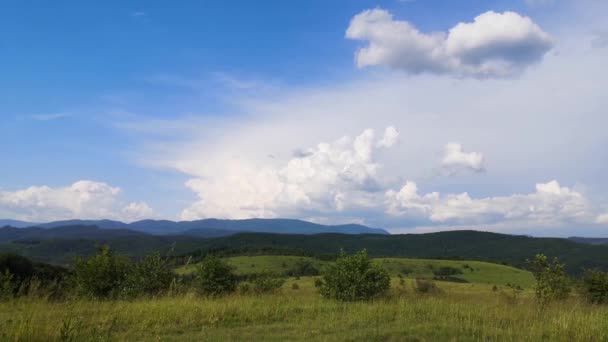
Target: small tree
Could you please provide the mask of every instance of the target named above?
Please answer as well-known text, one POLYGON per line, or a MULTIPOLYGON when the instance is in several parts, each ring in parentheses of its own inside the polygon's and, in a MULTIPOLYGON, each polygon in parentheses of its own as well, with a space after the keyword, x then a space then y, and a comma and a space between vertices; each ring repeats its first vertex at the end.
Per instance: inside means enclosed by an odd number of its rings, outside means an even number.
POLYGON ((168 290, 174 277, 173 273, 166 261, 161 257, 159 253, 155 253, 145 257, 131 267, 126 277, 123 288, 123 294, 128 297, 134 297, 144 295, 153 296, 161 294, 164 291, 168 290))
POLYGON ((290 268, 285 272, 286 275, 291 277, 302 276, 315 276, 319 275, 319 271, 312 262, 308 260, 300 259, 290 268))
POLYGON ((275 274, 271 273, 261 273, 256 275, 252 282, 252 287, 253 291, 257 294, 262 294, 271 293, 275 292, 281 288, 285 282, 285 279, 275 274))
POLYGON ((581 292, 584 298, 585 298, 591 303, 597 304, 601 304, 608 303, 608 273, 599 271, 591 270, 586 270, 583 276, 581 287, 581 292))
POLYGON ((551 262, 544 254, 537 254, 533 261, 528 261, 531 271, 536 279, 535 292, 536 297, 539 302, 544 303, 553 300, 558 300, 567 298, 571 290, 570 281, 564 269, 564 265, 560 263, 556 257, 551 262))
POLYGON ((197 284, 203 294, 211 296, 217 296, 233 292, 235 291, 237 284, 237 277, 233 272, 233 268, 220 259, 214 256, 206 256, 198 266, 196 278, 197 284))
POLYGON ((386 270, 371 261, 365 249, 349 257, 342 250, 335 263, 327 266, 322 273, 322 282, 319 289, 322 296, 343 301, 352 301, 369 299, 379 295, 387 291, 390 286, 390 277, 386 270))
POLYGON ((72 281, 76 289, 79 294, 96 298, 107 298, 117 296, 120 292, 127 276, 130 266, 130 261, 125 257, 118 256, 113 253, 108 246, 103 246, 96 255, 88 259, 77 258, 74 265, 72 281))

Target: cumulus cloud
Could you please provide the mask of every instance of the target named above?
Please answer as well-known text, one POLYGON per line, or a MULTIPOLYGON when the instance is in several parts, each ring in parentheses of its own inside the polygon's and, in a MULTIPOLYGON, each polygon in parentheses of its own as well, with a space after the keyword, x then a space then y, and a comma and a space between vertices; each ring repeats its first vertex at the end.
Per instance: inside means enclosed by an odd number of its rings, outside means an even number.
MULTIPOLYGON (((592 207, 605 207, 608 186, 601 170, 608 155, 604 147, 608 144, 605 128, 608 124, 605 90, 608 86, 607 49, 592 49, 587 32, 605 28, 605 20, 601 20, 591 29, 556 30, 559 54, 547 53, 542 63, 516 78, 500 79, 452 78, 427 73, 414 78, 402 72, 361 73, 347 80, 332 80, 316 86, 285 85, 274 93, 254 96, 234 94, 229 113, 235 108, 242 115, 176 116, 161 122, 143 119, 124 128, 137 135, 144 147, 139 151, 143 165, 175 170, 191 180, 189 185, 198 198, 184 205, 182 218, 217 217, 276 217, 309 218, 326 223, 357 222, 404 231, 416 227, 466 227, 470 229, 486 229, 494 218, 496 229, 505 231, 514 227, 523 227, 524 216, 512 221, 500 211, 480 211, 480 220, 461 214, 444 221, 433 221, 419 209, 396 215, 386 215, 391 203, 385 193, 392 188, 396 193, 409 179, 425 192, 416 192, 421 198, 438 191, 441 201, 465 192, 471 200, 473 208, 488 199, 533 195, 541 199, 532 186, 540 180, 558 179, 561 184, 579 184, 588 190, 568 189, 589 198, 592 207), (375 129, 375 137, 370 147, 375 174, 360 185, 339 181, 335 184, 317 181, 321 174, 343 174, 335 168, 310 167, 317 176, 303 177, 302 184, 286 180, 282 172, 293 159, 304 165, 321 158, 317 142, 327 141, 332 150, 354 151, 354 136, 343 149, 332 138, 364 131, 370 127, 375 129), (435 171, 443 158, 442 149, 449 140, 462 143, 462 153, 480 152, 492 164, 482 178, 466 173, 459 177, 439 177, 435 171), (389 123, 400 131, 399 142, 384 149, 382 129, 389 123), (478 223, 459 225, 453 222, 459 220, 478 223), (159 133, 170 138, 158 143, 159 133)), ((571 216, 556 215, 554 223, 543 225, 544 233, 567 226, 571 216)), ((572 224, 582 235, 594 224, 600 211, 592 210, 585 224, 572 224)), ((540 225, 530 221, 520 233, 538 234, 540 225)), ((573 16, 571 29, 580 22, 573 16)))
POLYGON ((410 23, 406 21, 395 20, 390 12, 382 9, 365 10, 353 17, 346 32, 346 38, 365 41, 369 44, 356 52, 356 62, 358 67, 382 65, 416 74, 425 72, 475 77, 506 77, 519 74, 527 67, 541 60, 553 45, 551 37, 529 18, 514 12, 497 13, 490 11, 477 16, 473 22, 459 23, 447 32, 423 33, 410 23))
POLYGON ((239 160, 233 160, 229 165, 225 165, 220 172, 189 180, 186 185, 200 196, 200 200, 182 212, 182 219, 195 219, 207 217, 235 218, 270 217, 292 213, 296 210, 301 213, 307 210, 324 211, 341 211, 350 206, 365 206, 369 204, 367 192, 373 192, 377 185, 380 165, 374 161, 374 153, 379 148, 388 148, 394 145, 398 136, 397 130, 391 126, 386 129, 383 137, 376 141, 374 129, 367 129, 353 139, 345 136, 330 143, 323 142, 294 157, 281 167, 276 168, 267 166, 259 168, 239 160))
POLYGON ((390 148, 391 147, 398 141, 399 133, 395 127, 391 126, 390 126, 385 129, 385 130, 383 138, 379 141, 378 140, 377 146, 380 147, 390 148))
POLYGON ((589 218, 592 212, 591 207, 585 197, 580 193, 569 188, 561 186, 556 180, 545 183, 536 184, 536 191, 532 193, 474 199, 467 193, 441 195, 437 192, 419 195, 416 183, 408 182, 398 191, 391 190, 386 193, 387 213, 397 216, 406 215, 421 215, 433 222, 446 223, 489 223, 509 221, 531 222, 539 224, 555 224, 569 221, 574 222, 589 222, 589 218))
POLYGON ((608 224, 608 213, 607 213, 599 215, 596 219, 596 223, 601 224, 608 224))
POLYGON ((442 165, 447 171, 454 172, 461 168, 471 169, 476 172, 480 172, 484 170, 484 158, 482 154, 477 152, 464 152, 462 145, 458 143, 453 142, 446 144, 444 150, 444 155, 442 161, 442 165))
POLYGON ((118 198, 121 191, 119 187, 113 187, 105 183, 86 180, 76 182, 69 186, 65 187, 52 188, 47 186, 34 186, 13 192, 7 191, 0 191, 0 216, 28 221, 39 222, 58 220, 75 219, 124 219, 128 221, 154 216, 153 210, 144 203, 131 203, 121 210, 118 198))

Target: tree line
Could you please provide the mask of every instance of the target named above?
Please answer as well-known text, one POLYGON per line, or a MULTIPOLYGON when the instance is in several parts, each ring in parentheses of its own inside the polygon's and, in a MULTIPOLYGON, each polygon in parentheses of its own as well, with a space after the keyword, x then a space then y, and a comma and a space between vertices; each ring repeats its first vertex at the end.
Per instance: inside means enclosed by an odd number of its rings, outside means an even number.
MULTIPOLYGON (((321 296, 341 301, 353 301, 368 300, 385 296, 390 290, 391 278, 387 270, 370 258, 365 249, 350 255, 341 250, 335 261, 318 270, 310 261, 302 260, 297 262, 283 274, 264 272, 245 276, 237 274, 234 268, 216 255, 210 254, 203 256, 192 275, 177 275, 173 270, 174 259, 163 257, 157 252, 135 261, 117 254, 107 246, 102 246, 96 254, 88 258, 77 258, 70 269, 31 262, 27 258, 9 254, 0 256, 0 298, 7 299, 25 295, 42 294, 51 299, 64 299, 72 297, 80 297, 98 299, 127 299, 162 296, 194 291, 203 296, 217 297, 237 292, 244 294, 256 294, 273 293, 283 286, 286 276, 317 276, 315 286, 321 296)), ((608 303, 608 273, 589 269, 578 279, 569 277, 563 264, 557 259, 550 259, 541 253, 526 263, 536 279, 534 290, 536 299, 542 304, 567 298, 575 292, 591 303, 598 304, 608 303)), ((419 293, 435 293, 440 291, 432 279, 415 279, 414 290, 419 293)), ((437 270, 436 279, 449 279, 458 273, 449 268, 437 270)), ((405 284, 403 277, 399 277, 396 289, 401 291, 405 284)), ((297 283, 291 286, 297 290, 297 283)))

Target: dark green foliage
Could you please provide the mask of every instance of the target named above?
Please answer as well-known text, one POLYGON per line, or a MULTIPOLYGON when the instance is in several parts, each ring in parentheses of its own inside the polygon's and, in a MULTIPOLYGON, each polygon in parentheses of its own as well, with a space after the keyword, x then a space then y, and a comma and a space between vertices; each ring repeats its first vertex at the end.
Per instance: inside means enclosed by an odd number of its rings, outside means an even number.
POLYGON ((590 302, 596 304, 604 304, 608 303, 608 273, 594 270, 587 270, 584 274, 582 279, 581 288, 581 294, 590 302))
POLYGON ((311 261, 302 259, 297 261, 292 267, 285 272, 286 275, 291 277, 302 276, 317 276, 320 272, 314 265, 311 261))
POLYGON ((174 273, 165 260, 161 257, 159 253, 155 253, 145 257, 136 263, 132 265, 125 279, 123 289, 123 294, 128 297, 133 297, 145 295, 148 296, 156 296, 161 294, 169 289, 171 283, 174 278, 174 273))
POLYGON ((291 287, 293 291, 294 290, 299 290, 300 287, 299 286, 297 283, 293 283, 291 287))
POLYGON ((441 292, 433 280, 416 278, 413 287, 414 287, 414 291, 420 294, 437 294, 441 292))
POLYGON ((282 287, 285 282, 285 279, 275 274, 271 273, 262 273, 255 275, 251 282, 252 284, 252 291, 256 294, 266 294, 275 292, 282 287))
POLYGON ((564 265, 559 262, 557 258, 555 258, 550 262, 544 254, 537 254, 534 260, 528 262, 530 266, 530 270, 533 274, 536 280, 535 293, 537 300, 542 303, 545 303, 552 300, 559 300, 567 298, 571 290, 570 281, 565 272, 564 265))
MULTIPOLYGON (((566 269, 570 274, 577 275, 584 269, 597 269, 608 272, 608 245, 583 245, 566 239, 552 238, 538 238, 472 231, 455 231, 424 234, 386 235, 355 235, 333 234, 301 235, 254 233, 243 233, 225 237, 206 239, 184 236, 133 236, 115 237, 103 240, 116 251, 128 257, 138 258, 156 251, 164 254, 175 245, 176 261, 175 265, 183 265, 184 259, 193 256, 193 264, 199 261, 206 255, 211 254, 219 256, 236 255, 292 255, 311 256, 324 260, 335 260, 336 251, 343 247, 348 254, 366 248, 372 257, 402 257, 457 260, 464 259, 502 263, 523 268, 527 259, 532 258, 538 252, 559 257, 566 265, 566 269)), ((75 256, 86 256, 94 253, 96 242, 92 240, 62 239, 44 240, 34 245, 16 242, 0 244, 0 252, 14 252, 34 260, 67 265, 75 256)))
POLYGON ((199 289, 203 294, 210 296, 217 296, 227 294, 235 291, 236 289, 238 278, 234 273, 232 267, 219 258, 212 256, 208 256, 200 263, 196 272, 196 282, 199 289))
POLYGON ((433 274, 437 277, 440 278, 463 274, 462 270, 457 268, 447 266, 443 266, 438 269, 433 270, 433 274))
POLYGON ((0 273, 3 273, 7 272, 13 275, 13 280, 16 281, 23 280, 31 278, 34 274, 34 264, 28 259, 24 257, 18 255, 12 254, 5 254, 0 256, 0 273))
POLYGON ((124 257, 116 255, 108 246, 103 246, 96 255, 88 259, 77 258, 75 262, 71 280, 78 294, 89 297, 102 299, 103 298, 112 298, 118 296, 124 285, 131 265, 128 259, 124 257))
POLYGON ((61 290, 62 281, 67 274, 67 270, 61 267, 40 263, 35 263, 24 257, 12 254, 0 255, 0 292, 4 293, 5 298, 11 291, 10 296, 24 295, 28 293, 29 289, 34 285, 39 291, 42 288, 46 289, 50 297, 56 297, 59 295, 58 291, 61 290))
POLYGON ((378 265, 372 262, 365 249, 353 255, 347 255, 342 251, 334 264, 330 264, 323 270, 322 275, 323 280, 319 290, 322 296, 343 301, 351 301, 371 299, 384 293, 390 288, 390 278, 388 272, 378 265))

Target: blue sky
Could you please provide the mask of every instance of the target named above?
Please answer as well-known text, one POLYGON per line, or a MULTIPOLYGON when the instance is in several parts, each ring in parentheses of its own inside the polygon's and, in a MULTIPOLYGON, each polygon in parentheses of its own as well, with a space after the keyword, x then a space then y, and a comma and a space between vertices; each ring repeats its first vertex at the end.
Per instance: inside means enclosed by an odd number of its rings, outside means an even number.
POLYGON ((7 1, 0 5, 0 130, 0 157, 4 161, 0 176, 0 217, 39 221, 70 218, 110 218, 132 220, 149 217, 173 219, 271 217, 293 217, 328 223, 359 222, 400 231, 420 231, 468 227, 542 234, 602 234, 608 220, 608 185, 605 181, 606 139, 602 131, 604 99, 595 89, 605 77, 593 66, 602 65, 607 27, 597 14, 606 6, 600 1, 537 0, 495 1, 185 1, 170 3, 136 1, 76 2, 7 1), (552 94, 568 94, 552 104, 541 99, 552 94), (405 195, 415 183, 416 195, 405 195), (527 203, 523 209, 508 201, 527 203), (589 84, 573 86, 580 78, 589 84))

